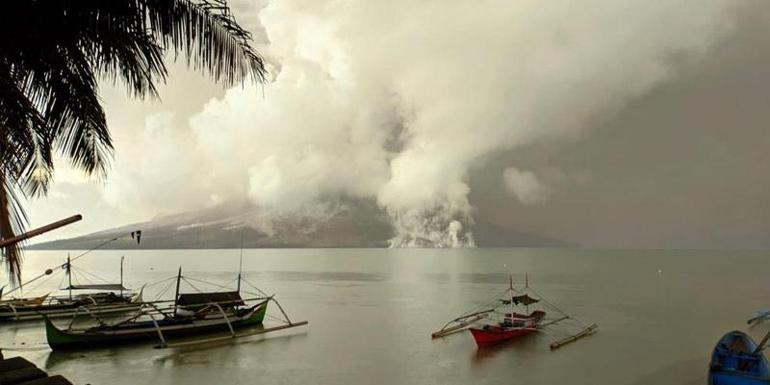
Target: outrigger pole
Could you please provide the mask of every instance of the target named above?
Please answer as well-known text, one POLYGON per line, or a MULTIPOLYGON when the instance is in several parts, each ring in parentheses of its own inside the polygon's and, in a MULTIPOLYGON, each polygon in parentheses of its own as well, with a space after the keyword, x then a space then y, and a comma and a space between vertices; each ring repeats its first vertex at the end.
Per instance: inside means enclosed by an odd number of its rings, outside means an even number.
POLYGON ((770 310, 763 310, 765 311, 760 311, 757 316, 752 318, 747 321, 747 324, 751 325, 754 323, 758 323, 767 319, 770 318, 770 310))
POLYGON ((488 309, 459 317, 450 321, 440 330, 431 334, 432 339, 435 339, 459 332, 464 331, 466 327, 487 317, 489 313, 494 311, 494 309, 488 309), (449 326, 449 325, 455 322, 459 322, 457 325, 449 326))

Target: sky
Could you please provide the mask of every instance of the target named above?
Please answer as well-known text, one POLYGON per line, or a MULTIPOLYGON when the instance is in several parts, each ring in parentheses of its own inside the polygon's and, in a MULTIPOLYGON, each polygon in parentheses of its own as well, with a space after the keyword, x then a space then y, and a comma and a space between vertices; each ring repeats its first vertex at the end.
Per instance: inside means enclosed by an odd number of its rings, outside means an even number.
POLYGON ((92 181, 59 161, 49 197, 28 201, 27 208, 33 226, 81 212, 86 219, 48 236, 52 240, 246 199, 270 213, 307 215, 340 197, 373 200, 389 216, 396 231, 394 246, 410 246, 419 238, 456 246, 474 246, 473 225, 485 221, 507 229, 559 239, 585 247, 640 248, 770 248, 770 177, 768 173, 770 57, 770 3, 765 1, 699 0, 665 0, 650 2, 603 0, 563 1, 462 1, 240 0, 231 2, 236 18, 254 34, 255 45, 268 62, 269 81, 262 85, 245 84, 226 89, 179 63, 171 63, 171 77, 160 90, 161 100, 131 100, 122 86, 102 83, 100 91, 115 142, 115 155, 108 178, 92 181))

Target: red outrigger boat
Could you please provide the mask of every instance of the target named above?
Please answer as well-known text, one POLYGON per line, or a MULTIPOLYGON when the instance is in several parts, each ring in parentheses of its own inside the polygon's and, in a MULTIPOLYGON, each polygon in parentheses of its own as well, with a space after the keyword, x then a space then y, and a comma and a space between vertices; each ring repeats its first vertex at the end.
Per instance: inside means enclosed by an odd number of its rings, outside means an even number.
POLYGON ((536 310, 528 315, 524 315, 516 313, 506 315, 503 321, 496 324, 486 324, 479 328, 473 327, 469 328, 472 335, 478 346, 484 346, 489 345, 523 336, 537 332, 542 321, 545 317, 546 313, 540 310, 536 310))
MULTIPOLYGON (((493 301, 494 307, 488 308, 467 313, 446 323, 440 330, 432 334, 432 338, 439 338, 468 329, 473 337, 478 347, 484 347, 539 332, 546 326, 569 320, 577 321, 538 295, 534 297, 529 295, 530 291, 536 294, 528 285, 528 276, 525 280, 524 289, 514 290, 512 276, 509 287, 502 293, 497 295, 493 301), (537 309, 530 312, 528 307, 540 303, 538 307, 551 309, 559 315, 556 319, 546 320, 546 312, 542 309, 537 309), (517 306, 523 307, 527 310, 523 314, 515 311, 517 306), (482 320, 495 317, 498 319, 479 324, 482 320)), ((580 328, 579 332, 553 342, 550 347, 554 349, 588 335, 593 334, 599 327, 595 324, 586 327, 577 323, 580 328)))

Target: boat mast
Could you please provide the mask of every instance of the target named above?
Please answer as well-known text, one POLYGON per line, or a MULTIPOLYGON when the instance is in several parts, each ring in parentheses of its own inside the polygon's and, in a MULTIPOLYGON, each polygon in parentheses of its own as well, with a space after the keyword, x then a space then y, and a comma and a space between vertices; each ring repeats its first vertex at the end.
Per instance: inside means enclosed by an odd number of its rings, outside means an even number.
POLYGON ((242 276, 242 265, 243 259, 242 248, 241 250, 239 266, 239 270, 237 282, 237 292, 240 293, 241 282, 242 276))
POLYGON ((510 291, 509 296, 511 307, 511 324, 513 324, 513 321, 515 310, 513 297, 515 293, 512 283, 512 274, 509 274, 509 287, 510 291))
MULTIPOLYGON (((525 273, 525 293, 527 292, 528 286, 528 273, 525 273)), ((528 313, 529 315, 528 305, 529 304, 525 305, 527 315, 528 313)))
POLYGON ((242 276, 243 254, 243 227, 241 227, 240 240, 240 251, 239 266, 239 270, 237 284, 237 292, 240 293, 241 280, 242 276))
POLYGON ((176 289, 174 300, 174 316, 178 315, 177 314, 177 304, 179 293, 181 277, 181 267, 180 265, 177 278, 176 289))
POLYGON ((120 295, 122 298, 123 294, 123 265, 125 256, 121 256, 120 267, 120 295))
POLYGON ((67 265, 68 284, 69 296, 69 300, 72 300, 72 282, 71 275, 72 277, 71 270, 71 264, 70 255, 68 252, 67 262, 66 267, 67 265))

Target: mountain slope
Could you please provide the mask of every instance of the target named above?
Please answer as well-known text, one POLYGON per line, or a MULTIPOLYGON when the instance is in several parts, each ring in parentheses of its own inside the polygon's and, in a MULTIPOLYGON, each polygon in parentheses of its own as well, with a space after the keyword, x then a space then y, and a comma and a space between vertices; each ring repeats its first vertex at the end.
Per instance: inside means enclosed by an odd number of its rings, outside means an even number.
MULTIPOLYGON (((139 246, 128 236, 104 246, 113 249, 136 248, 150 249, 203 248, 313 248, 340 247, 387 247, 394 233, 388 217, 370 200, 349 200, 326 205, 298 214, 284 215, 280 213, 264 211, 247 202, 233 203, 202 210, 157 218, 147 222, 134 224, 77 237, 31 245, 29 249, 89 249, 135 230, 142 230, 142 238, 139 246)), ((516 232, 488 223, 479 223, 473 230, 478 247, 553 247, 568 246, 565 242, 544 237, 516 232)))

